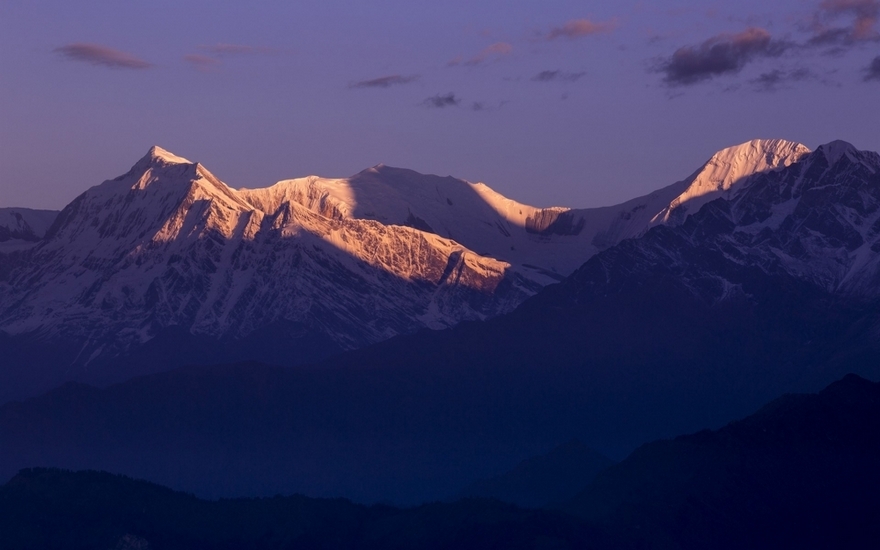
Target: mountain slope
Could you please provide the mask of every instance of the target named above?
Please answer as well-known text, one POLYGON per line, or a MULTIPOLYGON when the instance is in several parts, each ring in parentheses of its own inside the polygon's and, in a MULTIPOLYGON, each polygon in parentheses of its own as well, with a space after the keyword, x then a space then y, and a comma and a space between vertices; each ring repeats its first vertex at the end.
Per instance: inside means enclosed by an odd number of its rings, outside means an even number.
POLYGON ((756 413, 716 431, 707 431, 642 446, 624 461, 599 474, 596 480, 564 508, 589 520, 614 526, 617 530, 642 537, 649 548, 827 548, 831 547, 870 548, 880 543, 880 509, 876 496, 880 483, 876 465, 880 457, 880 384, 850 375, 814 395, 788 395, 771 402, 756 413))
POLYGON ((586 446, 577 440, 573 440, 556 447, 546 454, 530 458, 521 462, 513 469, 497 476, 472 483, 459 493, 459 497, 491 498, 525 507, 535 508, 567 502, 593 481, 598 473, 613 465, 615 462, 586 446))

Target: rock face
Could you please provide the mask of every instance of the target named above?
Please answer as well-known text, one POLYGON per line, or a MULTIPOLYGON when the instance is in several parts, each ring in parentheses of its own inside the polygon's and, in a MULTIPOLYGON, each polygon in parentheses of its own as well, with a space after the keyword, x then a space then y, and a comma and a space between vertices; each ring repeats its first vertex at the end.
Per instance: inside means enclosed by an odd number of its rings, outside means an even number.
MULTIPOLYGON (((64 209, 47 230, 15 211, 11 214, 18 240, 27 239, 27 250, 0 256, 0 349, 10 360, 1 376, 27 376, 60 382, 90 371, 89 379, 119 380, 138 373, 187 363, 255 359, 285 364, 300 363, 422 329, 441 329, 468 320, 484 320, 510 311, 547 284, 563 279, 599 250, 643 233, 656 224, 680 224, 710 197, 738 192, 753 174, 783 168, 807 154, 802 145, 775 140, 758 140, 720 152, 688 179, 618 206, 594 209, 538 208, 511 201, 483 185, 379 165, 346 179, 305 178, 283 181, 263 189, 232 189, 201 166, 155 146, 124 175, 87 190, 64 209), (95 366, 141 353, 140 366, 115 367, 112 373, 95 366), (40 364, 55 371, 40 374, 40 364)), ((54 213, 29 218, 47 222, 54 213)))

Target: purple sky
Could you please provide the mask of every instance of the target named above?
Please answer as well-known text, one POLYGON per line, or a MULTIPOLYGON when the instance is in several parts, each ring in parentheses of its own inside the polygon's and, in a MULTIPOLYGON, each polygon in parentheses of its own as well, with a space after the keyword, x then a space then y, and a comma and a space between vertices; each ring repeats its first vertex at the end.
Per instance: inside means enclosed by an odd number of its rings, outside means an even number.
POLYGON ((148 2, 0 0, 0 206, 60 208, 88 187, 123 173, 154 143, 204 165, 233 187, 257 187, 308 174, 344 177, 378 163, 484 182, 511 198, 537 205, 594 206, 616 203, 682 179, 718 149, 758 137, 782 137, 812 146, 842 138, 862 149, 880 150, 880 0, 805 0, 718 2, 595 2, 546 0, 523 6, 504 1, 259 2, 153 1, 148 2))

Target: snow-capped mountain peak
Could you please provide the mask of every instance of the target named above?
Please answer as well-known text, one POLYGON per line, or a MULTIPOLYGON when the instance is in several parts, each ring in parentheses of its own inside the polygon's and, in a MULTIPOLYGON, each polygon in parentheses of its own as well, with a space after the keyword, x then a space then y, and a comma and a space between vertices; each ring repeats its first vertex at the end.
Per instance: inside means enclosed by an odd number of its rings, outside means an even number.
POLYGON ((218 338, 242 338, 273 324, 300 323, 342 348, 351 348, 422 328, 443 328, 467 319, 483 319, 512 309, 548 281, 535 281, 504 261, 483 256, 454 241, 414 228, 323 214, 307 208, 286 194, 292 188, 283 183, 265 189, 241 192, 226 185, 204 167, 154 147, 128 173, 87 190, 64 209, 44 239, 0 282, 0 330, 17 336, 39 332, 84 346, 76 361, 85 364, 104 353, 118 353, 147 341, 167 327, 181 327, 189 333, 218 338))
POLYGON ((799 160, 811 152, 807 147, 799 143, 778 139, 757 139, 738 145, 723 149, 712 156, 709 161, 688 179, 684 191, 680 194, 652 220, 652 224, 661 223, 680 223, 686 215, 697 211, 705 204, 727 193, 740 190, 747 184, 749 178, 757 174, 786 167, 799 160))
POLYGON ((153 145, 149 150, 147 154, 144 158, 154 159, 159 160, 168 164, 192 164, 192 162, 182 157, 176 155, 157 145, 153 145))

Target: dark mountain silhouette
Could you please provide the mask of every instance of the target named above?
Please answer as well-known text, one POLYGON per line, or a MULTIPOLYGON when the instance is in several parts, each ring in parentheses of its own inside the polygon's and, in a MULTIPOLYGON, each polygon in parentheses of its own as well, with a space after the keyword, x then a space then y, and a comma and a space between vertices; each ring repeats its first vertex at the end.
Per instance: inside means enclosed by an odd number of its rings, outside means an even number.
POLYGON ((469 497, 492 498, 530 508, 543 507, 568 501, 591 482, 598 473, 616 463, 577 440, 572 440, 553 449, 546 454, 533 457, 523 461, 510 471, 471 484, 459 493, 459 497, 469 497))
POLYGON ((608 548, 620 546, 598 530, 559 512, 523 510, 494 501, 472 499, 450 504, 430 504, 407 510, 384 506, 365 507, 342 499, 326 500, 294 496, 259 499, 233 499, 206 501, 150 483, 104 473, 35 469, 22 471, 0 489, 0 529, 4 549, 91 549, 95 548, 142 549, 153 548, 244 549, 402 549, 565 548, 608 548))
POLYGON ((593 484, 571 501, 564 509, 588 519, 643 539, 648 548, 876 548, 880 543, 880 469, 880 384, 850 374, 815 395, 787 395, 772 402, 753 415, 715 431, 707 431, 644 445, 622 462, 600 473, 593 484))
POLYGON ((644 445, 622 462, 608 468, 560 510, 525 510, 490 499, 465 499, 452 503, 433 503, 405 509, 384 505, 362 506, 343 499, 318 499, 296 496, 208 501, 147 482, 96 471, 74 472, 42 468, 22 470, 0 489, 0 534, 4 549, 103 548, 318 548, 327 549, 562 548, 629 549, 766 548, 876 548, 880 542, 880 471, 880 384, 850 374, 815 395, 783 395, 746 418, 714 431, 706 431, 644 445))

